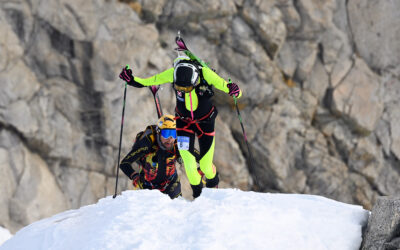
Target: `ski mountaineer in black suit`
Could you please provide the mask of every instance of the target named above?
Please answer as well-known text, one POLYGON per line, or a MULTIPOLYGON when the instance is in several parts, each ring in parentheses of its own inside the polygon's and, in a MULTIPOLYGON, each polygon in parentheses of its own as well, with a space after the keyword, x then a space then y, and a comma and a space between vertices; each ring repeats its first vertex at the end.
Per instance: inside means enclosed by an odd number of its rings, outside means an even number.
MULTIPOLYGON (((132 181, 134 189, 158 189, 163 193, 169 195, 172 200, 181 195, 181 186, 179 177, 175 165, 177 161, 183 163, 177 148, 176 137, 176 124, 175 117, 171 115, 164 115, 158 120, 157 125, 147 126, 145 130, 138 133, 131 150, 120 163, 120 168, 132 181), (132 162, 137 162, 139 166, 139 174, 132 167, 132 162)), ((196 161, 199 162, 200 158, 199 150, 195 150, 196 161)), ((200 170, 199 174, 203 174, 200 170)))
POLYGON ((174 59, 173 67, 148 78, 133 77, 131 69, 124 68, 120 74, 119 77, 131 86, 140 88, 146 86, 158 85, 166 83, 172 83, 176 96, 176 124, 178 148, 184 163, 186 173, 192 188, 194 198, 200 196, 203 186, 201 176, 198 172, 194 152, 195 135, 197 135, 200 149, 200 169, 205 174, 206 180, 206 187, 211 188, 217 187, 219 182, 218 173, 212 163, 213 159, 215 142, 215 119, 217 115, 217 110, 210 100, 214 94, 212 86, 230 95, 240 98, 242 94, 237 84, 233 83, 228 83, 208 67, 203 67, 198 63, 185 56, 174 59))
POLYGON ((153 125, 147 126, 145 130, 137 134, 136 138, 131 150, 120 163, 120 169, 131 179, 135 189, 158 189, 163 193, 168 194, 172 200, 181 195, 181 184, 176 170, 175 163, 178 157, 176 143, 176 123, 173 115, 164 115, 159 120, 157 125, 153 125), (138 174, 132 167, 132 162, 138 162, 140 170, 138 174))

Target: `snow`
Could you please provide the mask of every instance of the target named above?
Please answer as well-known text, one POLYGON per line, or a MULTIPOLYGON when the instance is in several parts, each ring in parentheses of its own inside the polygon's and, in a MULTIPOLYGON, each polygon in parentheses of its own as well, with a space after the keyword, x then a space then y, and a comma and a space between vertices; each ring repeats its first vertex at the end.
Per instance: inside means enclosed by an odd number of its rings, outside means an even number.
POLYGON ((0 227, 0 246, 6 241, 10 238, 12 237, 11 233, 6 229, 2 227, 0 227))
POLYGON ((359 249, 362 238, 362 226, 367 223, 369 212, 360 206, 346 204, 318 196, 294 194, 278 194, 247 192, 234 189, 204 189, 202 195, 194 201, 188 201, 182 198, 173 200, 156 190, 125 191, 114 199, 110 196, 100 200, 97 204, 86 206, 76 210, 70 210, 39 221, 27 226, 19 231, 9 240, 0 246, 0 250, 37 249, 178 249, 305 249, 330 249, 334 250, 359 249))

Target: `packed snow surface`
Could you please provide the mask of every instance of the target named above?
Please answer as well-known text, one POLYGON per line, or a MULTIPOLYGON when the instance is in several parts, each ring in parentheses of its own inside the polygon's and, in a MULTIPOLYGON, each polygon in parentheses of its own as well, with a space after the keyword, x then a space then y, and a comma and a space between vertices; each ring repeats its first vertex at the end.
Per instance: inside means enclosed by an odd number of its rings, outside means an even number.
POLYGON ((188 201, 182 198, 173 200, 156 190, 125 191, 114 199, 110 196, 100 200, 97 204, 82 207, 76 210, 70 210, 39 221, 27 226, 19 231, 10 239, 0 246, 0 250, 51 249, 160 249, 284 249, 307 250, 330 249, 334 250, 359 249, 362 238, 362 226, 366 224, 369 212, 358 206, 346 204, 318 196, 294 194, 276 194, 241 191, 236 189, 204 189, 202 195, 194 201, 188 201))
POLYGON ((0 227, 0 246, 7 240, 12 237, 12 234, 6 229, 2 227, 0 227))

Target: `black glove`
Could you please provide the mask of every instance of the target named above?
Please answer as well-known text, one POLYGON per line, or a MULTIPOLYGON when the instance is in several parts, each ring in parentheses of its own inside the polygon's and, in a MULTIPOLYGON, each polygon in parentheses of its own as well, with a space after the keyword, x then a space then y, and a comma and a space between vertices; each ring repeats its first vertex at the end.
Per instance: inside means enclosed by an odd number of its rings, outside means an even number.
POLYGON ((235 95, 235 97, 238 97, 240 94, 240 89, 236 83, 231 83, 227 84, 227 86, 229 90, 229 95, 231 96, 235 95))
POLYGON ((127 68, 128 67, 124 67, 121 72, 119 76, 119 78, 120 78, 125 81, 129 83, 131 83, 134 79, 133 75, 132 74, 132 70, 127 68))
POLYGON ((134 76, 132 74, 132 70, 126 67, 124 67, 121 72, 119 76, 119 78, 127 82, 128 84, 128 85, 139 88, 145 87, 143 85, 139 83, 134 80, 134 76))
POLYGON ((139 174, 137 173, 136 173, 131 176, 133 187, 134 185, 134 189, 143 189, 143 182, 139 174))

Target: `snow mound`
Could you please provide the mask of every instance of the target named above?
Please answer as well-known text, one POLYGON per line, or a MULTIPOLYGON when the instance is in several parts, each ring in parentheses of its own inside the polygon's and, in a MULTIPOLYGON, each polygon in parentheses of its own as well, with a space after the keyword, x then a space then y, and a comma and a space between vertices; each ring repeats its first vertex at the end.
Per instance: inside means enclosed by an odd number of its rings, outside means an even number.
POLYGON ((367 222, 369 212, 361 207, 342 203, 318 196, 290 194, 277 194, 246 192, 234 189, 204 189, 201 197, 192 202, 181 198, 173 200, 155 190, 126 191, 113 200, 111 196, 100 200, 97 204, 86 206, 76 210, 70 210, 36 222, 22 229, 0 247, 1 250, 34 249, 184 249, 293 249, 299 250, 322 249, 342 250, 359 248, 362 238, 362 228, 367 222))

